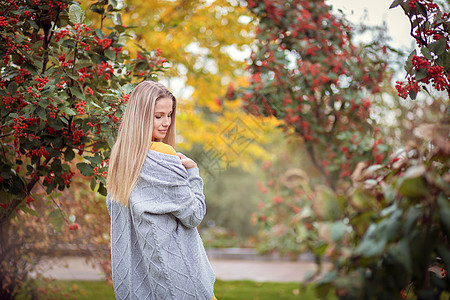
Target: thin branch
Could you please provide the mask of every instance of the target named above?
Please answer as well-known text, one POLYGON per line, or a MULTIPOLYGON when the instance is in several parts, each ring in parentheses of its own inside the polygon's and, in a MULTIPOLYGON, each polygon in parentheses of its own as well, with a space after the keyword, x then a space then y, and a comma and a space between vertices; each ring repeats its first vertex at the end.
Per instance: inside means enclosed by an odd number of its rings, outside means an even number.
POLYGON ((14 134, 13 132, 9 133, 0 135, 0 139, 6 137, 10 136, 14 134))
MULTIPOLYGON (((324 170, 320 164, 318 162, 316 158, 315 151, 313 146, 312 143, 308 142, 305 142, 306 147, 308 154, 310 157, 313 164, 319 171, 323 176, 323 177, 327 178, 327 176, 324 170)), ((335 183, 330 181, 331 188, 334 190, 335 190, 335 183)))
MULTIPOLYGON (((73 224, 70 221, 63 212, 63 210, 61 206, 57 203, 51 194, 48 194, 48 195, 52 201, 58 209, 61 215, 68 225, 69 224, 73 224)), ((39 182, 39 185, 44 189, 45 189, 43 185, 39 182)))
MULTIPOLYGON (((419 36, 415 36, 414 33, 414 28, 415 28, 413 24, 412 17, 413 13, 411 12, 409 15, 403 8, 405 14, 410 22, 411 28, 410 34, 413 38, 417 40, 425 46, 427 46, 427 44, 422 38, 419 34, 419 36)), ((416 15, 416 19, 417 17, 417 13, 413 15, 416 15)), ((413 9, 416 10, 417 10, 417 8, 413 9)), ((419 27, 419 24, 418 25, 419 27)))
MULTIPOLYGON (((50 27, 52 26, 47 27, 43 27, 44 33, 44 42, 43 49, 48 50, 49 45, 54 33, 56 26, 57 20, 61 11, 62 10, 58 10, 54 20, 53 28, 50 27)), ((47 70, 48 58, 48 52, 47 50, 44 54, 43 64, 41 74, 45 74, 46 68, 47 70)))

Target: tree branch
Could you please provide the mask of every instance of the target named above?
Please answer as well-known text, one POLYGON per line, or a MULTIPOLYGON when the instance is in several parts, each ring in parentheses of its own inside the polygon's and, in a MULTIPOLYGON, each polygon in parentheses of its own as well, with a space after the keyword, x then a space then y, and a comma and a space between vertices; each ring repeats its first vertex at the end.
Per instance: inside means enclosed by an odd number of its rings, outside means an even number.
POLYGON ((14 134, 13 132, 9 133, 0 135, 0 139, 6 137, 10 136, 14 134))

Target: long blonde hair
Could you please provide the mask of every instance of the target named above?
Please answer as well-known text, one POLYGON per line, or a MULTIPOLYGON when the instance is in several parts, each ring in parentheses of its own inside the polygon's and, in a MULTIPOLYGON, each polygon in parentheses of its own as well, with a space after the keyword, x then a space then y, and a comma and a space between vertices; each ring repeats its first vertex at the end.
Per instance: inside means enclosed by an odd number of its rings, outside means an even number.
POLYGON ((166 135, 162 142, 175 147, 175 131, 176 99, 170 91, 163 85, 157 82, 151 81, 143 81, 136 86, 133 91, 128 102, 120 127, 116 142, 111 151, 107 181, 107 187, 108 193, 112 200, 116 201, 125 206, 128 205, 131 192, 136 184, 147 154, 151 145, 153 128, 154 110, 156 101, 162 98, 168 98, 172 100, 173 105, 171 123, 166 135))

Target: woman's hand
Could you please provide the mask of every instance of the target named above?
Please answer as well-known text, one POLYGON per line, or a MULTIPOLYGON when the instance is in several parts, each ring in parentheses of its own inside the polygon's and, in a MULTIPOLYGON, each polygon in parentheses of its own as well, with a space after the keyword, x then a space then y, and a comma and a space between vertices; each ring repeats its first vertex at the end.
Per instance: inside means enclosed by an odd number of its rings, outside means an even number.
POLYGON ((181 160, 181 162, 185 167, 186 169, 195 168, 197 167, 197 164, 191 159, 186 156, 180 152, 178 152, 177 155, 181 160))

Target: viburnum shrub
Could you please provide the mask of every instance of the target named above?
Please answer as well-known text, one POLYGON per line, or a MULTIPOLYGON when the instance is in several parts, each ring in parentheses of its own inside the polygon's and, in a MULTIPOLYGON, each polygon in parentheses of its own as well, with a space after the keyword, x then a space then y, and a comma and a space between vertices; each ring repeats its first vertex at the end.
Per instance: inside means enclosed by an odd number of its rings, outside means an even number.
POLYGON ((84 18, 81 8, 76 4, 69 7, 70 1, 11 1, 2 2, 1 10, 3 18, 1 30, 1 79, 0 83, 1 111, 1 134, 3 149, 1 164, 1 188, 8 196, 2 199, 1 221, 14 215, 17 209, 27 209, 26 196, 30 196, 36 183, 41 182, 49 193, 56 189, 61 190, 69 186, 73 175, 67 163, 73 160, 76 154, 83 155, 90 163, 77 164, 83 175, 95 175, 98 182, 97 189, 104 194, 105 178, 109 147, 112 142, 133 82, 154 77, 156 72, 162 70, 165 59, 161 58, 159 50, 149 52, 142 49, 133 60, 123 51, 126 27, 121 24, 117 14, 107 13, 116 9, 103 1, 91 5, 96 13, 102 6, 102 13, 115 20, 114 26, 106 28, 90 28, 89 22, 83 22, 84 18))
MULTIPOLYGON (((11 219, 21 214, 22 218, 40 216, 34 209, 36 199, 44 202, 46 198, 35 197, 36 186, 41 186, 49 196, 55 191, 61 191, 70 186, 74 171, 70 167, 76 156, 84 158, 76 165, 83 175, 92 176, 91 188, 104 195, 109 153, 126 103, 135 82, 147 79, 155 79, 158 72, 163 71, 165 60, 158 49, 150 51, 142 49, 132 59, 124 49, 125 42, 130 37, 127 33, 127 27, 122 24, 116 1, 99 1, 91 3, 91 9, 100 20, 98 28, 91 27, 91 22, 85 19, 83 10, 77 2, 65 0, 6 0, 0 2, 0 130, 2 150, 0 154, 0 227, 5 228, 4 234, 14 234, 6 230, 11 219)), ((68 217, 57 203, 50 201, 47 208, 52 228, 58 231, 65 221, 72 230, 79 229, 74 216, 68 217)), ((9 268, 2 266, 1 271, 2 299, 13 292, 14 282, 4 280, 9 268)), ((0 253, 1 261, 5 262, 4 258, 9 247, 2 242, 0 253)))
POLYGON ((359 161, 385 161, 387 148, 381 143, 380 136, 370 115, 371 95, 379 92, 387 64, 385 58, 387 47, 374 45, 370 47, 356 46, 352 41, 352 30, 345 20, 334 15, 330 6, 321 1, 292 0, 286 1, 272 0, 270 1, 248 1, 248 8, 258 19, 257 37, 249 68, 251 73, 250 86, 244 90, 242 96, 248 111, 255 114, 272 115, 283 121, 286 129, 293 129, 295 133, 303 138, 310 160, 321 174, 325 182, 334 189, 343 181, 348 180, 351 171, 359 161))
MULTIPOLYGON (((265 247, 290 252, 312 252, 320 264, 326 258, 333 266, 316 283, 316 290, 320 299, 332 292, 340 299, 447 299, 450 294, 450 282, 447 273, 450 266, 450 182, 449 169, 450 165, 449 116, 445 114, 433 123, 416 126, 415 135, 403 147, 380 163, 369 161, 360 161, 350 171, 351 184, 341 185, 335 190, 324 184, 318 184, 303 170, 293 167, 288 168, 277 162, 262 165, 267 177, 266 183, 260 185, 261 192, 270 196, 271 201, 262 202, 253 218, 265 226, 265 231, 268 236, 265 247)), ((433 65, 434 58, 428 59, 414 59, 423 66, 433 65)), ((414 15, 409 15, 413 30, 416 23, 414 15)), ((424 6, 427 11, 434 11, 435 5, 424 6)), ((417 5, 418 1, 408 1, 413 5, 417 5)))
MULTIPOLYGON (((382 142, 381 133, 371 117, 371 97, 380 91, 380 85, 385 79, 387 47, 375 43, 371 46, 355 45, 352 39, 353 30, 344 18, 336 16, 324 1, 296 1, 249 1, 248 6, 259 22, 254 50, 252 54, 249 69, 251 73, 250 86, 233 94, 241 92, 247 111, 255 114, 272 115, 282 121, 285 132, 301 138, 294 150, 300 156, 308 156, 308 162, 299 162, 298 167, 305 170, 312 164, 308 180, 329 188, 333 191, 344 190, 350 185, 351 172, 359 162, 372 163, 386 162, 386 154, 389 147, 382 142)), ((265 184, 261 183, 261 189, 267 191, 271 200, 261 204, 253 219, 264 225, 265 236, 261 248, 266 251, 273 250, 294 255, 306 251, 305 239, 317 237, 317 231, 312 225, 316 217, 308 207, 313 194, 308 194, 300 187, 294 190, 285 187, 283 173, 292 166, 281 165, 277 159, 266 171, 267 179, 265 184), (305 213, 310 214, 307 219, 300 220, 297 215, 302 208, 305 213)))
POLYGON ((439 5, 430 0, 396 0, 391 4, 390 8, 401 7, 406 15, 411 21, 411 36, 415 39, 420 52, 413 50, 408 57, 405 66, 407 82, 397 81, 396 87, 399 96, 406 99, 409 95, 414 100, 420 89, 429 90, 430 86, 439 91, 446 91, 450 98, 450 13, 442 11, 439 5))

